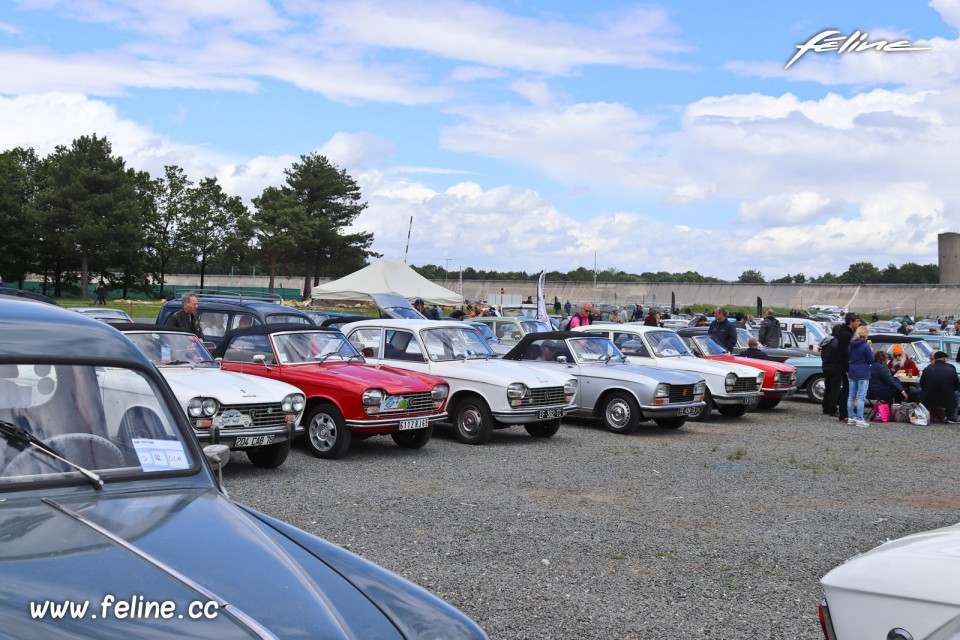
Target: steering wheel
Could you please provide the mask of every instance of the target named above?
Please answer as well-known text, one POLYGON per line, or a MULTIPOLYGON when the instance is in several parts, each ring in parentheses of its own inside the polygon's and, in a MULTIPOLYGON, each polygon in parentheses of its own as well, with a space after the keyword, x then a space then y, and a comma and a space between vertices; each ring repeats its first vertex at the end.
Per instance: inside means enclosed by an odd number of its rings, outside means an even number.
MULTIPOLYGON (((84 468, 116 468, 125 466, 125 458, 120 448, 107 438, 93 434, 77 433, 68 433, 55 435, 42 440, 62 457, 84 468)), ((73 470, 73 468, 48 455, 30 447, 17 455, 6 465, 0 475, 7 476, 39 474, 47 472, 64 472, 73 470), (18 467, 28 467, 21 471, 18 467)))

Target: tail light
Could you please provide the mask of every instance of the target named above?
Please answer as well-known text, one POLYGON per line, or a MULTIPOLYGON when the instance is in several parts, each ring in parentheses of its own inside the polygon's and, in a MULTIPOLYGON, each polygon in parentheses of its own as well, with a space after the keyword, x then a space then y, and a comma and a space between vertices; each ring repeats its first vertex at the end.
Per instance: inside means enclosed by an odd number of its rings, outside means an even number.
POLYGON ((829 607, 825 599, 822 599, 819 605, 818 610, 820 624, 824 635, 825 640, 837 640, 830 615, 829 611, 829 607))

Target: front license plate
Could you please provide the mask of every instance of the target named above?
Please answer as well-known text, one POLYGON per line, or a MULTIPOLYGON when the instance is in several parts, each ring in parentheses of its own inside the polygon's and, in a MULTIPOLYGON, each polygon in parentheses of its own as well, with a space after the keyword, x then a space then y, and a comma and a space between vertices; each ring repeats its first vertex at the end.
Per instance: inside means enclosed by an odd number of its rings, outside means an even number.
POLYGON ((700 408, 688 407, 681 407, 678 411, 679 415, 690 415, 694 414, 700 410, 700 408))
POLYGON ((401 420, 399 424, 399 430, 409 430, 425 428, 428 426, 428 420, 425 418, 417 418, 419 419, 401 420))
POLYGON ((752 396, 743 399, 743 404, 751 405, 755 404, 759 404, 760 398, 756 396, 752 396))
POLYGON ((235 443, 235 447, 245 447, 260 446, 272 444, 273 440, 273 435, 269 436, 241 437, 237 437, 235 443))
POLYGON ((550 409, 548 410, 538 410, 537 414, 537 418, 540 419, 563 418, 563 409, 550 409))

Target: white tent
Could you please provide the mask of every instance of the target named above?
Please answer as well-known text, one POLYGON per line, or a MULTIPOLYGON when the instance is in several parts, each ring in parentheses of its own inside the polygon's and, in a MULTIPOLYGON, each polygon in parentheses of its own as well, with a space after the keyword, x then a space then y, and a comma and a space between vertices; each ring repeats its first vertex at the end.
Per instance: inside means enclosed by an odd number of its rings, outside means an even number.
POLYGON ((462 296, 430 281, 420 275, 402 261, 390 260, 380 260, 360 270, 339 279, 313 289, 312 294, 313 301, 364 301, 370 299, 370 294, 383 293, 396 293, 412 301, 419 297, 427 303, 443 305, 459 305, 464 303, 462 296))

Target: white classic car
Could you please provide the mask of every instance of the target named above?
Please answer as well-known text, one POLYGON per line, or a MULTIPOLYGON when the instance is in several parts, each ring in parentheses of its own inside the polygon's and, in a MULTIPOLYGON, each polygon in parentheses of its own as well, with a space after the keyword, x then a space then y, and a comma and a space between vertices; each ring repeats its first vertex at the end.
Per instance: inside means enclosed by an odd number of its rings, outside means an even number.
POLYGON ((272 468, 281 465, 287 457, 305 405, 304 394, 297 388, 286 383, 245 374, 222 371, 194 334, 173 327, 138 324, 116 325, 151 361, 169 384, 202 444, 225 444, 233 450, 243 450, 254 466, 272 468))
POLYGON ((881 545, 840 565, 825 575, 821 581, 824 591, 819 613, 824 635, 827 640, 922 640, 960 613, 960 584, 956 563, 960 561, 960 523, 951 526, 911 535, 881 545))
POLYGON ((551 437, 559 430, 563 415, 573 407, 578 385, 572 375, 543 371, 536 367, 498 359, 480 333, 465 323, 382 319, 350 323, 342 329, 350 341, 365 357, 367 362, 432 374, 446 379, 450 386, 448 409, 458 440, 471 444, 483 444, 489 440, 494 429, 520 424, 534 437, 551 437))
POLYGON ((705 384, 702 376, 676 371, 670 371, 628 364, 625 357, 607 337, 573 332, 545 332, 525 335, 503 360, 529 363, 549 371, 563 372, 575 375, 580 385, 576 413, 600 419, 610 432, 628 434, 636 430, 641 421, 652 420, 661 428, 675 429, 681 427, 689 415, 702 413, 704 405, 705 384))
POLYGON ((764 374, 749 366, 698 358, 690 352, 683 340, 673 330, 644 325, 599 323, 573 329, 577 331, 609 337, 625 355, 628 363, 666 370, 686 372, 700 376, 705 380, 709 392, 706 396, 704 408, 688 417, 694 421, 708 416, 714 407, 723 415, 742 416, 744 406, 757 406, 762 396, 761 387, 764 374))

